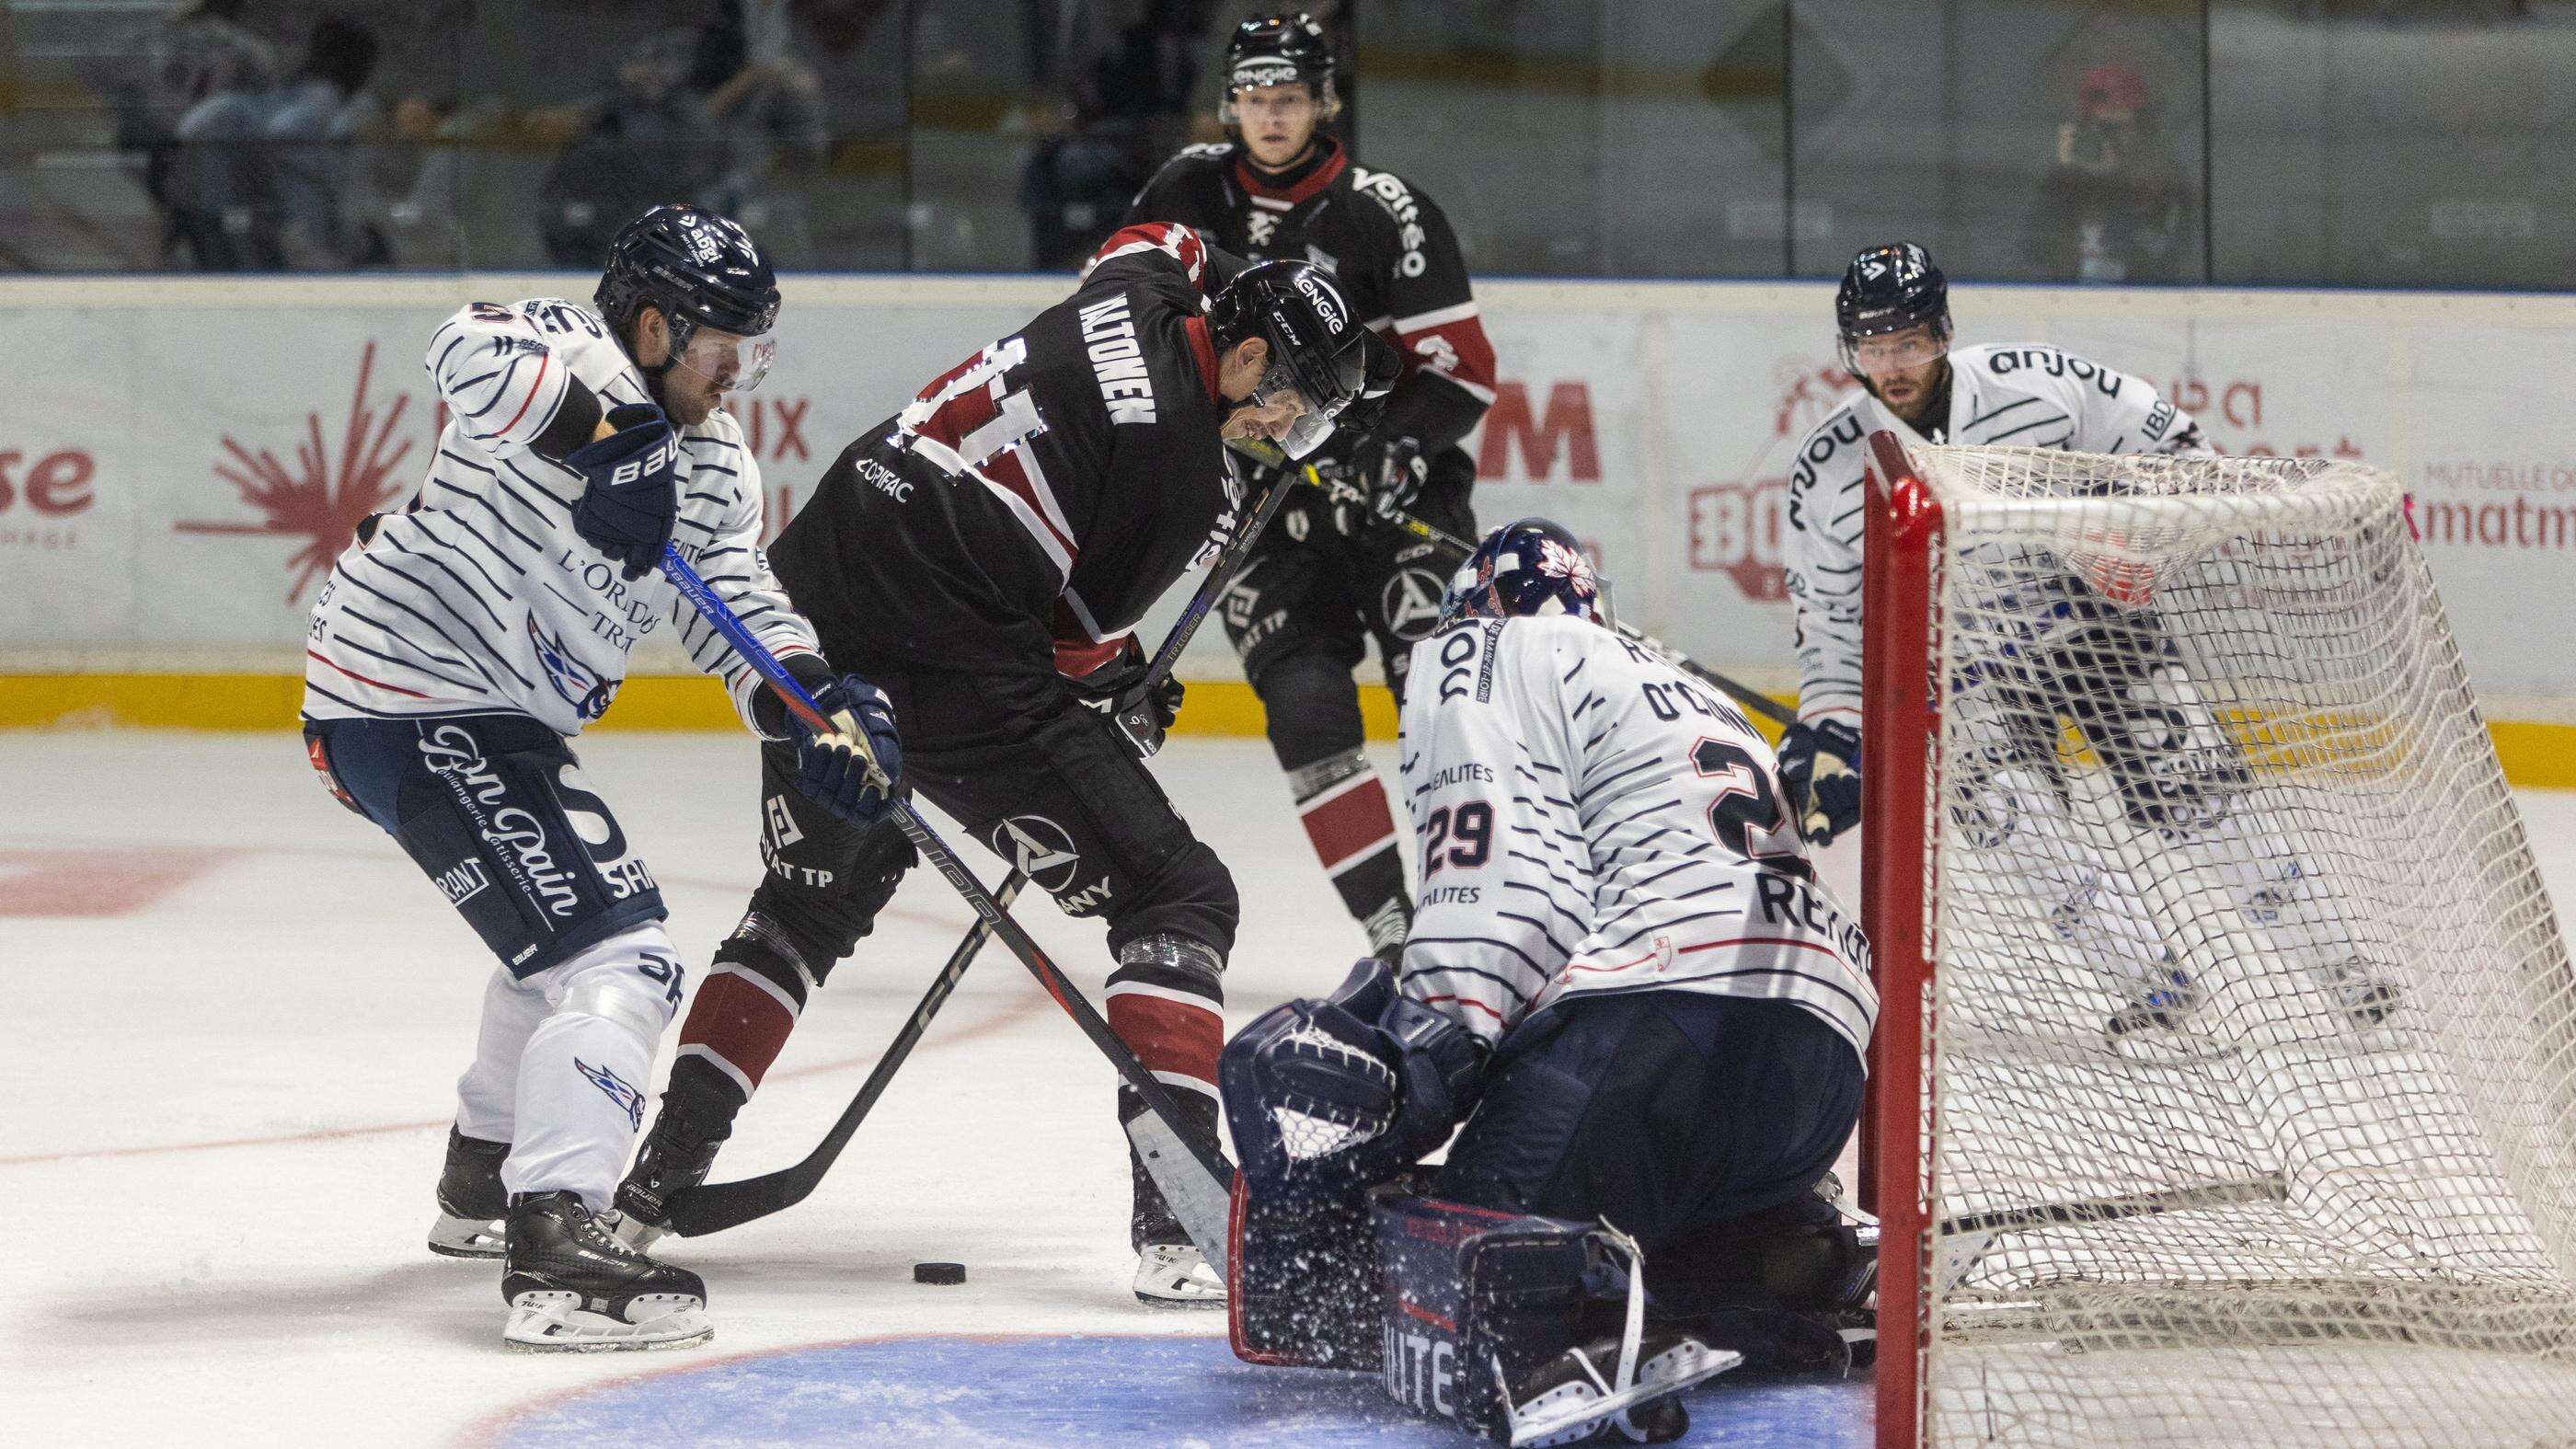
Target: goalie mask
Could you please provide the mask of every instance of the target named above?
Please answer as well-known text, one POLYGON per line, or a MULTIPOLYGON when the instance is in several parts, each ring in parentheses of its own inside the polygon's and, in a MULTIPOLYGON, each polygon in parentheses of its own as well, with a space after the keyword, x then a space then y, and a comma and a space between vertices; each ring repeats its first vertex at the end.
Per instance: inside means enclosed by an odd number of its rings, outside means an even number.
POLYGON ((1445 628, 1463 618, 1494 618, 1570 614, 1605 627, 1615 627, 1615 616, 1609 604, 1607 584, 1578 540, 1560 525, 1534 517, 1503 526, 1487 536, 1453 577, 1442 606, 1439 627, 1445 628))

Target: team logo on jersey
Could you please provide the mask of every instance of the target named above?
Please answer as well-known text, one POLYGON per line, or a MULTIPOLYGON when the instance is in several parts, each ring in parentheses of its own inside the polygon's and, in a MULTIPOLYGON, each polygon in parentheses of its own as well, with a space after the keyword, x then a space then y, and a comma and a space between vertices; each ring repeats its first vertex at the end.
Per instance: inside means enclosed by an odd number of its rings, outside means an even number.
POLYGON ((1381 602, 1382 616, 1390 633, 1407 642, 1415 642, 1429 636, 1438 620, 1445 589, 1445 581, 1432 571, 1416 567, 1399 570, 1383 587, 1381 602))
POLYGON ((594 1067, 576 1057, 574 1064, 577 1070, 628 1115, 631 1129, 639 1129, 644 1109, 644 1097, 636 1087, 627 1082, 612 1069, 605 1066, 594 1067))
POLYGON ((538 660, 559 696, 574 706, 579 719, 586 722, 598 719, 608 707, 616 691, 618 682, 604 680, 574 657, 559 637, 541 628, 533 610, 526 616, 526 629, 538 660))
POLYGON ((1066 829, 1047 817, 1036 815, 1020 815, 1006 818, 994 827, 990 838, 996 853, 1012 861, 1022 874, 1052 894, 1070 886, 1081 859, 1066 829))
POLYGON ((292 465, 280 460, 275 450, 224 435, 221 446, 229 461, 218 460, 212 468, 259 516, 258 520, 181 520, 171 525, 176 533, 298 539, 285 564, 291 576, 285 602, 296 605, 354 539, 358 523, 400 497, 410 481, 397 475, 414 446, 409 438, 396 440, 395 433, 411 399, 400 392, 381 410, 368 400, 375 345, 371 341, 362 348, 354 395, 346 412, 312 410, 298 427, 272 438, 294 458, 292 465))

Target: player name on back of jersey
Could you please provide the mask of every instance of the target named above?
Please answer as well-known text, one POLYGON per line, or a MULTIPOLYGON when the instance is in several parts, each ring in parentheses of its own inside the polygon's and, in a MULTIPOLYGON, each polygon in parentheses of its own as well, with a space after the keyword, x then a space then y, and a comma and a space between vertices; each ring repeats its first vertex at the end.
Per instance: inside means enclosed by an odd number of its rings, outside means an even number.
POLYGON ((1084 343, 1110 416, 1116 424, 1152 424, 1157 416, 1149 371, 1136 332, 1127 297, 1122 294, 1079 308, 1084 343))

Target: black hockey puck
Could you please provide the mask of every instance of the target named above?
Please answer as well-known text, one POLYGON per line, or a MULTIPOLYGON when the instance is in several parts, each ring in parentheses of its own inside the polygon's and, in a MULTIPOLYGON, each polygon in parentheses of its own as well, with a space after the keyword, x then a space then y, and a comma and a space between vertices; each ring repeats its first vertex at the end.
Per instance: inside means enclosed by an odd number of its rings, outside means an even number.
POLYGON ((913 1277, 918 1284, 949 1285, 962 1284, 966 1277, 964 1264, 952 1262, 923 1262, 914 1264, 913 1277))

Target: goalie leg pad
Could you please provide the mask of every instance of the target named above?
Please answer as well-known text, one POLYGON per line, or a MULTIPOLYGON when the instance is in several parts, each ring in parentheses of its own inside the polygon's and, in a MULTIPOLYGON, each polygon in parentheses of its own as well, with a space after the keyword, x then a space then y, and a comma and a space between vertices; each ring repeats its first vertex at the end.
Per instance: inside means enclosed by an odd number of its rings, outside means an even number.
POLYGON ((1246 1175, 1239 1173, 1234 1183, 1228 1266, 1229 1342, 1236 1356, 1250 1363, 1368 1372, 1380 1368, 1381 1302, 1378 1244, 1363 1191, 1355 1189, 1336 1197, 1293 1200, 1257 1193, 1246 1175))

